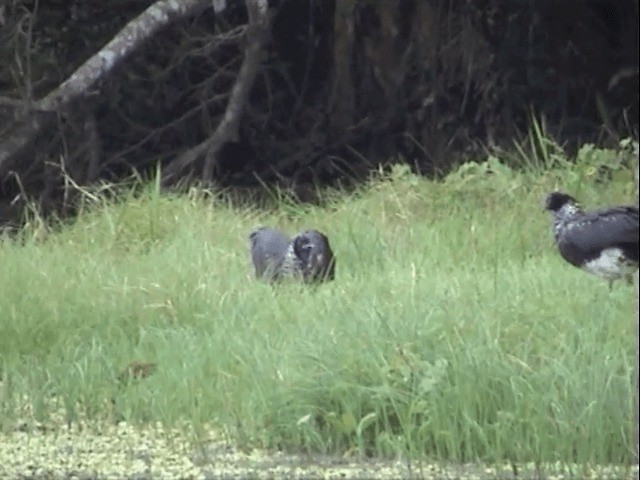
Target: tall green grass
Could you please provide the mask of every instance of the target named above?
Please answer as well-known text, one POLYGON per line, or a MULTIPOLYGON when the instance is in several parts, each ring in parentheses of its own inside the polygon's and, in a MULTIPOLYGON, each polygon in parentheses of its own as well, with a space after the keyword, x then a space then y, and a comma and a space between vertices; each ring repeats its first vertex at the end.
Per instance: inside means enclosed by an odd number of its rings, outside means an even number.
POLYGON ((400 168, 379 176, 356 193, 337 195, 323 208, 283 206, 279 209, 258 211, 215 200, 204 192, 181 195, 162 194, 153 186, 120 202, 97 199, 72 222, 58 227, 42 241, 29 235, 0 239, 0 426, 10 430, 19 416, 31 422, 45 421, 60 407, 70 423, 80 417, 97 421, 159 421, 173 426, 188 421, 196 435, 211 423, 227 433, 239 444, 306 452, 422 457, 445 461, 622 463, 629 462, 633 357, 633 289, 621 283, 609 293, 606 283, 564 263, 552 245, 549 224, 540 200, 548 190, 566 185, 588 205, 629 201, 627 178, 603 185, 567 166, 546 171, 514 172, 492 157, 487 163, 467 164, 438 183, 419 178, 400 168), (277 226, 292 232, 311 226, 327 233, 337 258, 337 279, 313 289, 287 283, 273 288, 251 278, 246 242, 248 231, 260 224, 277 226), (123 387, 115 379, 120 369, 134 358, 159 364, 156 374, 123 387))

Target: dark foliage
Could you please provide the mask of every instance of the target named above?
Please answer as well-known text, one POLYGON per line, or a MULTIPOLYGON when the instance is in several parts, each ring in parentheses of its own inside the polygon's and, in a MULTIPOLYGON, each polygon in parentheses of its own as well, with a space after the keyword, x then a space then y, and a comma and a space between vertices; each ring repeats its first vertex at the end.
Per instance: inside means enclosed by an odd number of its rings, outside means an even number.
MULTIPOLYGON (((532 114, 544 116, 555 137, 570 148, 584 141, 616 141, 620 136, 637 135, 638 109, 638 0, 501 1, 497 0, 390 0, 382 2, 363 0, 272 0, 271 29, 260 68, 244 111, 237 136, 219 150, 213 178, 202 178, 201 157, 192 162, 179 177, 226 185, 250 187, 264 182, 292 188, 301 200, 309 199, 310 185, 337 183, 362 179, 372 166, 404 160, 426 175, 440 174, 486 145, 509 145, 514 136, 527 130, 532 114)), ((103 179, 120 180, 133 171, 150 173, 157 163, 167 166, 177 155, 202 143, 216 130, 243 59, 247 15, 244 2, 229 1, 226 10, 217 16, 212 9, 163 29, 92 90, 81 103, 56 114, 53 126, 37 139, 37 156, 21 161, 15 175, 0 166, 0 216, 19 192, 18 176, 26 193, 58 208, 65 198, 63 171, 80 185, 103 179)), ((0 143, 11 131, 9 126, 24 108, 24 98, 40 99, 71 75, 83 62, 105 45, 119 30, 153 3, 149 0, 114 0, 109 2, 51 1, 36 3, 24 0, 4 7, 0 14, 0 64, 10 66, 0 70, 0 97, 17 102, 0 101, 0 143)))

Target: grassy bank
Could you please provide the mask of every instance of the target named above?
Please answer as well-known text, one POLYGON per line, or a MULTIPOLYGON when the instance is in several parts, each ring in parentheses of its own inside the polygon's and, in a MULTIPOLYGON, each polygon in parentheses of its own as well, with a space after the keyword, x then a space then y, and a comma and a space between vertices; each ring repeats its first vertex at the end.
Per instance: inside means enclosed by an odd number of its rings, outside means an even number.
POLYGON ((622 283, 609 292, 606 283, 565 264, 552 246, 548 222, 540 200, 549 189, 566 188, 589 205, 631 201, 627 174, 601 185, 587 170, 512 171, 492 161, 490 174, 486 165, 468 165, 439 182, 420 179, 400 169, 374 180, 355 194, 339 195, 323 209, 283 205, 271 211, 249 210, 214 201, 207 194, 160 195, 152 185, 144 193, 120 202, 97 201, 70 224, 57 229, 42 240, 25 231, 22 240, 0 239, 0 346, 1 358, 0 424, 7 433, 21 416, 27 430, 63 407, 67 420, 157 422, 170 426, 188 422, 195 440, 212 424, 239 445, 307 452, 422 457, 448 462, 575 462, 581 464, 621 464, 629 461, 633 350, 633 288, 622 283), (255 282, 250 275, 246 242, 248 231, 260 224, 278 226, 292 232, 311 226, 327 233, 337 258, 337 281, 315 289, 285 284, 275 288, 255 282), (157 372, 142 381, 120 386, 115 378, 124 365, 135 359, 157 363, 157 372))

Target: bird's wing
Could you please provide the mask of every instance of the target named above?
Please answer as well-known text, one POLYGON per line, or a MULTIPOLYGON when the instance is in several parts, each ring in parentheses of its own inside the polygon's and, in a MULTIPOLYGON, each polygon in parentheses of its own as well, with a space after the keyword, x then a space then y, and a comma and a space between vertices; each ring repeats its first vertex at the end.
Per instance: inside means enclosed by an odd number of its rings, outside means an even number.
POLYGON ((638 209, 634 207, 615 207, 609 209, 587 212, 570 225, 564 233, 564 241, 584 251, 593 251, 617 244, 639 243, 639 222, 638 209))
POLYGON ((288 237, 281 232, 275 229, 263 227, 255 230, 249 235, 251 259, 255 270, 256 276, 261 277, 266 276, 271 277, 278 271, 285 257, 288 246, 290 241, 288 237))

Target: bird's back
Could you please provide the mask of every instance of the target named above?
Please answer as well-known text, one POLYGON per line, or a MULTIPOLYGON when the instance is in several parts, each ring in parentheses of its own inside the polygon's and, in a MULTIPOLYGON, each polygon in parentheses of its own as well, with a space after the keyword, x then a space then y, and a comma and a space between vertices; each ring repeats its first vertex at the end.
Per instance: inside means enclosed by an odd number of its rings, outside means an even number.
POLYGON ((563 258, 570 263, 595 274, 611 280, 627 275, 638 267, 639 219, 638 208, 630 206, 619 206, 610 208, 584 212, 565 224, 556 238, 559 250, 563 258))
POLYGON ((630 255, 638 259, 639 230, 639 216, 637 207, 627 206, 620 206, 611 208, 592 211, 578 216, 566 225, 558 240, 560 245, 571 245, 577 250, 587 255, 598 252, 605 248, 616 247, 628 249, 630 255))
POLYGON ((291 241, 288 236, 278 230, 272 228, 262 227, 251 232, 249 236, 250 252, 255 274, 257 278, 269 280, 276 280, 280 276, 282 267, 291 241))

